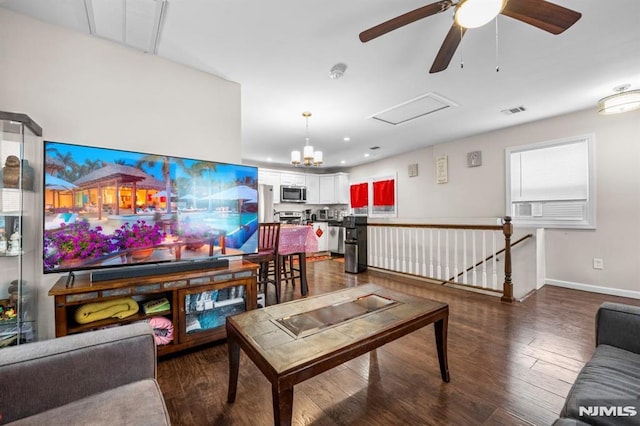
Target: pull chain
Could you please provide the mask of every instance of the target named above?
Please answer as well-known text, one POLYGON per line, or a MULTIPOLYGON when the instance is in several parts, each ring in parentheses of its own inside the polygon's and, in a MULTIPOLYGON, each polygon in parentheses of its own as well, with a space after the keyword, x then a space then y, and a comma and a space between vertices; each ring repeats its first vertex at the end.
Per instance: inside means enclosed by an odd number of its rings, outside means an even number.
POLYGON ((496 72, 500 72, 499 59, 499 41, 498 20, 498 16, 496 16, 495 21, 495 32, 496 48, 495 46, 496 52, 496 72))
MULTIPOLYGON (((460 55, 460 68, 463 69, 464 67, 464 65, 462 53, 462 48, 459 49, 460 55)), ((463 33, 463 29, 464 28, 460 27, 460 37, 462 41, 463 33)))

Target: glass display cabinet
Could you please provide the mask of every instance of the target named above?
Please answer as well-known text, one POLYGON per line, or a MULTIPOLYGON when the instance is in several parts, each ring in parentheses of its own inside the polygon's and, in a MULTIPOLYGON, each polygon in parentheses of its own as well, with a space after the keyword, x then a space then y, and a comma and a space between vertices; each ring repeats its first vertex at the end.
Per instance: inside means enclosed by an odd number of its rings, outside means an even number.
POLYGON ((35 277, 35 262, 37 247, 37 230, 40 226, 36 207, 41 177, 36 175, 37 152, 42 131, 41 127, 25 114, 0 111, 0 158, 2 169, 0 173, 0 271, 0 348, 30 342, 36 339, 36 313, 37 299, 35 277))
POLYGON ((184 306, 185 320, 184 333, 180 333, 185 339, 189 339, 196 334, 216 329, 225 325, 227 315, 228 316, 246 311, 246 290, 245 285, 237 285, 203 291, 197 290, 186 290, 181 293, 180 300, 184 300, 184 306))

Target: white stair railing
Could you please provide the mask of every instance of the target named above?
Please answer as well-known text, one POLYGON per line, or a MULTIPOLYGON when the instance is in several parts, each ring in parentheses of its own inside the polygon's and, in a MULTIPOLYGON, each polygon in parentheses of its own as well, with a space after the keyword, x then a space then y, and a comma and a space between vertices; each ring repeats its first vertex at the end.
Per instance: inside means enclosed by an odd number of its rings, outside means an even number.
POLYGON ((510 240, 513 230, 510 217, 505 217, 500 225, 401 224, 375 223, 368 223, 368 258, 372 267, 434 279, 441 282, 468 286, 502 293, 502 301, 513 301, 513 285, 511 281, 511 244, 510 240), (497 262, 499 253, 504 259, 504 271, 500 271, 497 262), (503 278, 502 286, 499 285, 499 278, 503 278))

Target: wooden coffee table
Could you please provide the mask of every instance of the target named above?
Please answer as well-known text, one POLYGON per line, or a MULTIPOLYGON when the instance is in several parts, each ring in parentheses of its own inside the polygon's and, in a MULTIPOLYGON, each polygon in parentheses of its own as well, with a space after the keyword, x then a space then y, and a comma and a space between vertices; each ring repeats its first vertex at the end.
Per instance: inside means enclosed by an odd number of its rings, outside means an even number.
POLYGON ((229 376, 228 402, 235 402, 239 369, 240 347, 272 384, 274 419, 275 425, 290 425, 292 420, 293 396, 294 385, 368 352, 434 322, 435 335, 442 381, 449 382, 447 351, 448 305, 443 303, 398 292, 373 284, 367 284, 356 287, 250 311, 227 318, 226 324, 230 371, 229 376))

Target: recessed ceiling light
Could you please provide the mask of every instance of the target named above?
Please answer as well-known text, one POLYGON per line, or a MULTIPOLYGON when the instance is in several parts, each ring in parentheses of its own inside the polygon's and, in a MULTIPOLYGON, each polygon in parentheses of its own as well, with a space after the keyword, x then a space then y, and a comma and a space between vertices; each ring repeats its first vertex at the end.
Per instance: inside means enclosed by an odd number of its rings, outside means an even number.
POLYGON ((365 153, 364 156, 364 157, 368 157, 371 155, 369 153, 365 153))
POLYGON ((341 164, 346 164, 346 161, 345 160, 341 160, 341 164))
POLYGON ((348 136, 346 136, 342 139, 346 142, 348 142, 352 139, 348 136))
POLYGON ((271 157, 267 157, 266 161, 268 162, 272 162, 272 158, 271 157))

